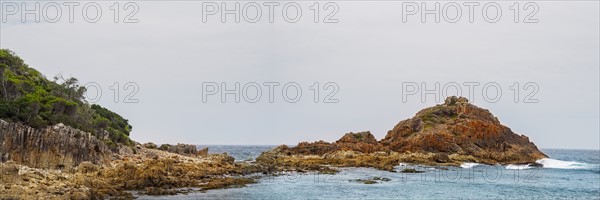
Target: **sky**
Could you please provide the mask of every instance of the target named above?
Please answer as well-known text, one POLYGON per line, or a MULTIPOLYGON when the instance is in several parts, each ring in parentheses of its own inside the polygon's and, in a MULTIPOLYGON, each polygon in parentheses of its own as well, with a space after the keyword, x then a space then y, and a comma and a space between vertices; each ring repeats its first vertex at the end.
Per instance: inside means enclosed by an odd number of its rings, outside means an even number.
MULTIPOLYGON (((501 1, 497 3, 501 14, 498 19, 495 5, 489 5, 485 14, 486 1, 473 8, 473 22, 469 21, 469 7, 440 0, 440 22, 436 23, 434 14, 426 14, 424 23, 421 13, 410 9, 433 10, 436 2, 429 1, 425 4, 395 1, 344 1, 332 3, 305 1, 267 2, 278 3, 271 16, 263 2, 240 1, 240 21, 236 23, 234 14, 226 14, 224 23, 220 11, 234 9, 235 2, 209 2, 191 1, 145 1, 130 3, 105 1, 87 1, 73 7, 72 24, 63 1, 40 4, 40 23, 30 13, 22 22, 23 3, 3 0, 0 4, 0 47, 14 51, 30 65, 49 77, 59 74, 76 77, 82 83, 94 88, 88 90, 87 98, 126 117, 133 126, 132 138, 139 142, 209 144, 247 144, 252 145, 295 144, 301 141, 335 141, 347 132, 371 131, 379 140, 401 120, 409 118, 423 108, 442 103, 445 96, 459 94, 469 97, 472 103, 489 110, 516 133, 525 135, 542 148, 600 149, 599 113, 600 21, 598 1, 540 1, 530 4, 501 1), (101 17, 97 19, 94 5, 85 7, 89 2, 96 3, 102 11, 101 17), (57 7, 61 7, 60 19, 56 19, 57 7), (317 23, 314 22, 315 10, 319 10, 317 23), (257 18, 257 7, 261 8, 261 17, 257 18), (457 19, 457 5, 461 10, 457 19)), ((35 4, 24 4, 31 10, 35 4)))

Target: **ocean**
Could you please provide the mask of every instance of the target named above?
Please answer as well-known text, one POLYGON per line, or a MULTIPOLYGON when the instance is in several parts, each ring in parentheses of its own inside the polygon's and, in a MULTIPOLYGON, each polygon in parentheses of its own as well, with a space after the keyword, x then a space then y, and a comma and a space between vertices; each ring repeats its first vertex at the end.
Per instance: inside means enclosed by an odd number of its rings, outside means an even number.
MULTIPOLYGON (((522 165, 493 166, 471 163, 466 163, 459 167, 438 168, 427 166, 415 166, 401 163, 396 167, 396 171, 400 171, 404 168, 412 168, 425 172, 412 174, 382 171, 369 168, 342 168, 340 173, 333 175, 310 173, 289 173, 278 176, 265 176, 259 179, 258 183, 239 188, 212 190, 181 195, 169 196, 139 196, 139 199, 294 199, 600 199, 600 151, 592 150, 541 149, 551 158, 538 160, 545 166, 541 168, 522 165), (367 184, 357 181, 359 179, 365 180, 371 179, 379 182, 374 184, 367 184)), ((230 146, 208 145, 210 153, 219 153, 226 152, 234 157, 237 161, 252 160, 263 152, 276 146, 230 146)), ((200 144, 199 148, 205 147, 200 144)))

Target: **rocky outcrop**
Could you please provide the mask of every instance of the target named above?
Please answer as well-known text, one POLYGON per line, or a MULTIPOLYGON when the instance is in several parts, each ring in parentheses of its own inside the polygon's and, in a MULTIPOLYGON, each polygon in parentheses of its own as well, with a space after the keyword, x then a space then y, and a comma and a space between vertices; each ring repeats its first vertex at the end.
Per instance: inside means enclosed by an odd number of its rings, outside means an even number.
POLYGON ((118 144, 111 147, 91 134, 60 124, 42 129, 36 129, 23 125, 0 120, 0 155, 3 162, 0 162, 0 199, 105 199, 109 197, 132 199, 133 195, 127 191, 136 190, 142 194, 159 195, 184 193, 229 187, 237 187, 256 182, 253 178, 242 177, 241 175, 254 174, 265 171, 260 166, 248 163, 235 163, 234 158, 226 154, 208 154, 208 149, 197 151, 196 146, 183 144, 171 145, 163 145, 158 148, 152 144, 138 144, 133 147, 118 144))
POLYGON ((158 147, 155 143, 149 142, 141 145, 144 147, 150 149, 157 149, 158 147))
MULTIPOLYGON (((530 141, 527 136, 515 134, 511 129, 501 124, 498 119, 487 110, 470 104, 466 98, 460 97, 448 97, 443 104, 421 110, 412 118, 399 122, 386 136, 380 143, 396 152, 416 152, 425 153, 429 152, 444 155, 453 155, 454 160, 462 157, 473 156, 475 160, 470 159, 467 161, 493 164, 524 163, 532 163, 539 159, 547 157, 530 141)), ((453 160, 448 158, 443 160, 453 160)))
POLYGON ((364 131, 366 132, 360 132, 356 133, 350 132, 351 133, 346 133, 343 137, 336 141, 336 143, 359 143, 361 142, 371 144, 375 144, 378 142, 377 141, 373 135, 368 131, 364 131))
MULTIPOLYGON (((226 154, 208 154, 207 148, 198 151, 194 145, 162 145, 158 147, 153 144, 136 145, 134 149, 124 146, 109 147, 92 135, 61 124, 41 129, 35 129, 19 124, 0 121, 0 160, 0 199, 104 199, 110 197, 133 198, 127 191, 136 190, 146 194, 173 194, 190 192, 186 188, 197 188, 201 190, 240 186, 254 182, 255 179, 238 176, 243 175, 284 171, 318 171, 324 173, 336 173, 336 167, 373 167, 378 169, 392 171, 400 162, 417 164, 458 166, 463 162, 476 162, 492 164, 531 163, 538 159, 547 157, 525 136, 516 134, 509 128, 503 125, 489 111, 470 104, 465 98, 450 97, 443 104, 421 110, 412 118, 401 121, 379 142, 370 132, 348 133, 335 142, 303 142, 293 147, 283 145, 261 154, 256 160, 257 164, 244 162, 236 163, 232 157, 226 154)), ((367 184, 387 180, 372 178, 362 181, 367 184)), ((420 173, 414 169, 404 169, 402 173, 420 173)))
POLYGON ((162 144, 158 149, 165 151, 182 155, 191 156, 195 156, 197 153, 197 147, 194 145, 186 144, 182 144, 180 143, 176 145, 164 144, 162 144))
POLYGON ((205 147, 199 150, 197 150, 197 146, 196 145, 179 143, 176 145, 167 144, 163 144, 159 147, 155 144, 151 142, 147 142, 149 143, 141 144, 140 147, 141 147, 149 149, 156 149, 168 152, 186 156, 197 157, 205 157, 209 156, 209 154, 208 147, 205 147))
POLYGON ((385 138, 378 142, 370 132, 348 133, 334 143, 320 141, 311 143, 303 141, 294 147, 281 146, 262 154, 256 161, 284 170, 297 169, 305 170, 320 169, 324 166, 365 167, 373 167, 385 170, 391 170, 401 162, 418 164, 435 165, 446 165, 457 166, 464 162, 474 162, 492 164, 532 163, 539 159, 547 157, 524 135, 517 135, 509 128, 501 124, 498 119, 487 110, 470 104, 466 98, 460 97, 450 97, 442 104, 421 110, 412 118, 401 121, 391 130, 387 134, 385 138))
POLYGON ((60 169, 64 169, 68 170, 82 162, 89 161, 95 164, 105 164, 109 162, 112 154, 111 150, 105 143, 89 133, 78 130, 62 124, 59 124, 42 129, 36 129, 16 123, 10 123, 0 119, 0 153, 2 161, 14 160, 17 163, 37 168, 60 169))
POLYGON ((387 148, 378 143, 374 136, 368 131, 363 132, 353 133, 347 133, 341 138, 335 142, 339 149, 347 151, 354 151, 362 153, 367 153, 382 152, 382 151, 386 152, 390 151, 387 148))
POLYGON ((372 167, 384 170, 392 171, 394 166, 400 162, 397 152, 391 152, 385 147, 378 143, 373 135, 368 132, 348 133, 334 143, 330 143, 323 141, 311 142, 303 142, 294 147, 288 147, 283 145, 262 154, 255 160, 259 163, 264 164, 278 171, 318 171, 328 173, 337 171, 328 166, 355 167, 372 167))
POLYGON ((371 153, 379 151, 387 151, 388 149, 379 144, 373 135, 368 131, 363 132, 353 133, 354 132, 347 133, 341 138, 335 142, 331 143, 323 141, 311 142, 302 142, 295 146, 286 150, 291 154, 318 155, 322 156, 326 154, 338 151, 354 151, 362 153, 371 153))
POLYGON ((13 161, 0 164, 0 199, 134 199, 133 195, 127 191, 136 190, 139 194, 158 195, 167 195, 203 191, 213 189, 244 186, 255 182, 254 177, 240 175, 254 174, 263 170, 253 165, 245 163, 234 163, 233 158, 225 154, 213 154, 206 157, 195 157, 185 156, 155 149, 148 149, 140 145, 133 154, 117 155, 118 159, 113 159, 109 165, 100 166, 89 162, 81 162, 74 170, 68 171, 32 168, 18 164, 13 161))
POLYGON ((209 155, 208 147, 205 147, 203 148, 199 150, 198 150, 196 155, 201 157, 205 157, 209 155))

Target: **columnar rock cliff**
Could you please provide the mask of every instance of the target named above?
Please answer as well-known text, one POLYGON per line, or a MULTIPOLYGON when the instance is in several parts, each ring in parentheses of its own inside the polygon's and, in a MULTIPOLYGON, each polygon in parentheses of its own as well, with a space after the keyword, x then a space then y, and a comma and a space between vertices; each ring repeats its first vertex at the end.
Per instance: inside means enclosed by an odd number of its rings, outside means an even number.
POLYGON ((89 161, 95 164, 104 164, 110 161, 112 153, 109 147, 90 133, 85 132, 60 124, 41 129, 36 129, 16 123, 9 123, 0 119, 0 149, 1 161, 13 160, 18 163, 38 168, 61 169, 69 169, 84 161, 89 161))

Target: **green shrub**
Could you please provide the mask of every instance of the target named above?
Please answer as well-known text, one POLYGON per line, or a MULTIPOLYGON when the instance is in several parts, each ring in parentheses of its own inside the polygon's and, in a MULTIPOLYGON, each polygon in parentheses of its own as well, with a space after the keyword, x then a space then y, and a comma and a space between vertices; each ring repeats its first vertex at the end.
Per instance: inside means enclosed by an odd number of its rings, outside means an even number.
POLYGON ((84 95, 86 88, 80 85, 76 78, 64 78, 60 75, 55 77, 53 81, 48 80, 38 71, 30 67, 10 50, 0 49, 0 118, 12 122, 20 122, 35 128, 41 128, 60 123, 94 134, 106 129, 110 134, 110 142, 131 145, 132 143, 129 137, 132 127, 129 125, 128 120, 109 110, 98 105, 89 105, 85 100, 84 95))

